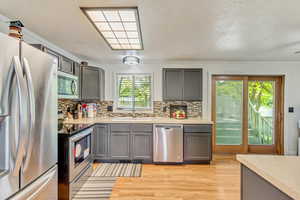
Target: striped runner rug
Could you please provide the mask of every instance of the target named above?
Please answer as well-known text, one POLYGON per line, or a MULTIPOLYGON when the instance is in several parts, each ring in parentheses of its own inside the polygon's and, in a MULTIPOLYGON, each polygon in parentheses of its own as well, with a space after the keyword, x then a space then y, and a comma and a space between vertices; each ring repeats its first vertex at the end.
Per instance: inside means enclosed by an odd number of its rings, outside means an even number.
POLYGON ((80 188, 81 189, 76 190, 76 188, 74 188, 75 196, 71 199, 74 200, 107 200, 111 197, 112 189, 116 181, 116 177, 105 177, 91 176, 93 177, 88 177, 84 180, 80 180, 80 181, 85 182, 80 188))
POLYGON ((106 163, 102 164, 95 169, 91 176, 111 177, 139 177, 141 176, 142 168, 142 164, 134 163, 106 163))

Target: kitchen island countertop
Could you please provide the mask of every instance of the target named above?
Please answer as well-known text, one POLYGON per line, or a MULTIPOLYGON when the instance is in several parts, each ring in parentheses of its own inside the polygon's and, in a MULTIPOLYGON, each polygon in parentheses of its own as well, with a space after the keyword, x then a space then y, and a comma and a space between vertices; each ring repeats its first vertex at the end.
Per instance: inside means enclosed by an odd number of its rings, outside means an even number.
POLYGON ((293 198, 293 199, 300 200, 300 157, 296 156, 286 156, 264 155, 237 155, 237 160, 242 164, 263 178, 283 192, 293 198))

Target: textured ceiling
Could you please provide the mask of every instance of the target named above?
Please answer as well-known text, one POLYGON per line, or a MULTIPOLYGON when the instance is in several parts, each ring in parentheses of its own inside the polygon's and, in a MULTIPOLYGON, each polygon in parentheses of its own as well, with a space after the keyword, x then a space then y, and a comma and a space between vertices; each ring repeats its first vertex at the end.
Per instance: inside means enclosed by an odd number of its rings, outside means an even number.
POLYGON ((123 55, 130 54, 137 54, 146 62, 151 60, 160 61, 204 60, 233 61, 300 61, 300 54, 296 55, 295 51, 300 50, 300 17, 299 10, 300 4, 299 0, 218 0, 96 0, 83 0, 79 1, 69 0, 0 0, 0 13, 10 18, 20 18, 28 29, 38 34, 57 45, 84 59, 103 63, 120 62, 123 55), (83 14, 79 7, 92 7, 111 7, 138 6, 140 16, 144 47, 143 51, 134 52, 112 51, 83 14))

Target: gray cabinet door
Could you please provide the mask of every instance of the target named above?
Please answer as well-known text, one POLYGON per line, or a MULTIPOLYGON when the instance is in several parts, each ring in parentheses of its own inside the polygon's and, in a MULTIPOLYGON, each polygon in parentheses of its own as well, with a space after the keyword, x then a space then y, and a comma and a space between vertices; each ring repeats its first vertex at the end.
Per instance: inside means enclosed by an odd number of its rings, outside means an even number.
POLYGON ((184 133, 184 160, 187 161, 210 161, 212 152, 211 147, 211 133, 184 133))
POLYGON ((61 66, 60 70, 66 73, 73 74, 74 74, 73 61, 67 58, 62 56, 61 61, 61 66))
POLYGON ((184 71, 184 83, 183 96, 183 100, 188 101, 201 101, 202 99, 202 69, 187 69, 185 70, 184 71))
POLYGON ((103 84, 101 79, 102 75, 102 73, 100 69, 95 67, 82 67, 82 74, 81 79, 82 77, 81 84, 81 89, 82 99, 85 100, 102 100, 101 97, 101 84, 103 84))
POLYGON ((130 132, 111 132, 110 135, 109 139, 109 143, 110 159, 123 160, 129 160, 130 158, 130 132))
POLYGON ((104 100, 105 98, 105 70, 104 70, 100 68, 99 67, 100 73, 100 100, 104 100))
POLYGON ((74 63, 74 75, 78 76, 79 78, 81 74, 80 64, 75 62, 74 63))
POLYGON ((92 145, 93 143, 92 150, 94 156, 94 159, 106 159, 108 156, 108 142, 109 130, 109 126, 107 125, 96 125, 94 129, 93 138, 92 145))
POLYGON ((183 96, 183 70, 181 69, 163 69, 163 100, 182 100, 183 96))
POLYGON ((137 160, 152 160, 152 142, 153 138, 152 137, 152 133, 143 132, 137 133, 139 132, 133 132, 131 136, 132 140, 131 141, 131 153, 132 159, 137 160))
POLYGON ((241 167, 241 200, 293 200, 293 199, 273 185, 268 181, 263 178, 250 169, 243 165, 241 167))

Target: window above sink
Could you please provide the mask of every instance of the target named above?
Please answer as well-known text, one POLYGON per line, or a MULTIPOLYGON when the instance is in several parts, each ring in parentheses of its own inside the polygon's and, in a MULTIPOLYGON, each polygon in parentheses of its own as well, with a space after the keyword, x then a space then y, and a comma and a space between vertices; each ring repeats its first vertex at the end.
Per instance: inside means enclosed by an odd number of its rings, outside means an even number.
POLYGON ((153 105, 152 90, 152 82, 153 78, 151 73, 116 73, 115 96, 115 104, 116 112, 152 112, 153 105))

